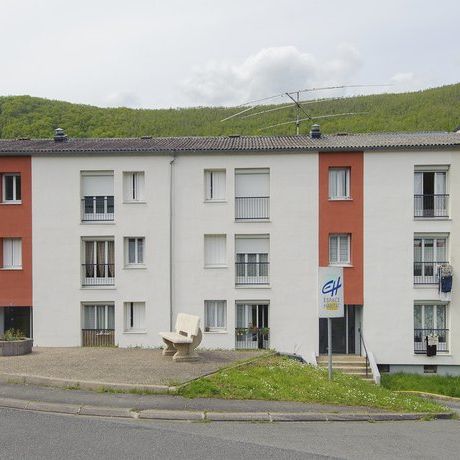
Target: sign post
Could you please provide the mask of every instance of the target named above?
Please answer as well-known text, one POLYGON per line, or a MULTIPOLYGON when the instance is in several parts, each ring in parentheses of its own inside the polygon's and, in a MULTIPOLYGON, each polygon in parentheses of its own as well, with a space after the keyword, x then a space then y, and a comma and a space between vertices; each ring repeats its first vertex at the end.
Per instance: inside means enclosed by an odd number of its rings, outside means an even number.
POLYGON ((329 379, 332 380, 332 323, 331 318, 344 317, 344 303, 343 268, 339 267, 319 267, 319 318, 327 318, 328 330, 328 369, 329 379))

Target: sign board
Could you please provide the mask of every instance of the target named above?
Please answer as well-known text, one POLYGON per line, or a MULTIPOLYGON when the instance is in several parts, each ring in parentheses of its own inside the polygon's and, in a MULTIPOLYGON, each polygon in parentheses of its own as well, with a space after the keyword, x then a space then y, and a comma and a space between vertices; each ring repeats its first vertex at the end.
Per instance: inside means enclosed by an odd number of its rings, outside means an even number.
POLYGON ((343 271, 343 267, 319 267, 319 318, 329 318, 344 317, 344 292, 343 271))

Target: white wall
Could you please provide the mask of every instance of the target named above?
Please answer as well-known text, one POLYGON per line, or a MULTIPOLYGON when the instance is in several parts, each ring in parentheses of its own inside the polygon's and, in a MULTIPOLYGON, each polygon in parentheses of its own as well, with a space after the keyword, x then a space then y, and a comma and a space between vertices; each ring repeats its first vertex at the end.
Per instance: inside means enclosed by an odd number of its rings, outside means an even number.
POLYGON ((460 229, 458 225, 458 207, 450 206, 450 220, 414 220, 413 187, 415 165, 450 165, 448 176, 448 190, 451 204, 460 198, 460 164, 457 152, 440 151, 434 152, 386 152, 365 152, 364 161, 364 298, 363 332, 369 348, 374 354, 378 363, 389 364, 460 364, 460 298, 460 281, 458 268, 460 263, 460 229), (431 358, 413 353, 413 305, 416 300, 430 301, 439 300, 438 288, 413 287, 413 239, 415 233, 449 233, 450 262, 454 269, 454 279, 452 301, 449 307, 450 353, 431 358))
MULTIPOLYGON (((307 154, 222 155, 182 155, 176 158, 174 166, 175 197, 174 260, 174 313, 186 312, 198 315, 204 320, 204 300, 227 300, 227 333, 204 333, 203 348, 234 348, 235 301, 269 301, 270 345, 280 351, 300 354, 308 359, 318 343, 317 295, 318 239, 318 155, 307 154), (270 168, 270 222, 234 222, 234 168, 270 168), (237 234, 270 234, 270 288, 235 288, 235 238, 237 234), (224 268, 204 269, 204 234, 226 234, 228 266, 224 268), (204 203, 204 169, 226 169, 227 201, 220 203, 204 203)), ((34 321, 35 343, 39 346, 81 346, 81 302, 113 302, 115 306, 116 343, 122 346, 157 346, 162 343, 158 333, 169 328, 169 156, 69 156, 63 157, 33 156, 33 241, 34 321), (80 224, 80 171, 114 170, 115 222, 106 224, 80 224), (115 244, 116 284, 114 288, 82 288, 80 270, 81 262, 81 236, 114 236, 115 244), (147 334, 128 334, 123 332, 123 304, 127 301, 146 301, 147 334), (122 204, 122 171, 145 171, 145 204, 122 204), (145 236, 145 269, 123 269, 123 238, 127 236, 145 236)))
POLYGON ((95 156, 33 157, 33 277, 34 283, 33 302, 35 345, 40 346, 81 346, 81 302, 115 302, 116 343, 122 346, 159 346, 161 341, 157 331, 169 329, 169 161, 169 157, 163 156, 111 156, 95 156), (114 170, 115 222, 103 224, 80 223, 80 170, 114 170), (116 287, 96 288, 81 288, 81 240, 82 236, 113 236, 115 241, 116 287), (146 171, 146 203, 122 203, 122 172, 134 170, 146 171), (147 334, 128 334, 123 332, 123 301, 145 301, 147 334), (123 238, 127 236, 146 236, 145 255, 146 269, 124 269, 123 238))

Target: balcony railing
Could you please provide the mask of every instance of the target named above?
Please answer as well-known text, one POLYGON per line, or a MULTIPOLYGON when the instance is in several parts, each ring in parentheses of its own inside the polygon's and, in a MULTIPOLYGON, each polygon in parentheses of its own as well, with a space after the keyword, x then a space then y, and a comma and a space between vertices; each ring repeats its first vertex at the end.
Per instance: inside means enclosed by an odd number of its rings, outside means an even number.
POLYGON ((438 341, 437 352, 449 352, 449 329, 414 329, 414 353, 426 353, 427 349, 427 336, 433 335, 438 337, 438 341))
POLYGON ((81 201, 81 211, 82 215, 81 218, 82 222, 101 221, 114 221, 114 196, 85 196, 81 201))
POLYGON ((85 347, 110 346, 114 346, 115 342, 114 337, 115 333, 114 329, 82 329, 82 346, 85 347))
POLYGON ((414 195, 414 217, 448 217, 448 210, 449 194, 433 194, 435 195, 427 194, 421 195, 414 195))
POLYGON ((269 219, 269 211, 270 197, 235 197, 235 220, 265 220, 269 219))
POLYGON ((114 264, 82 264, 82 286, 98 286, 115 285, 115 268, 114 264))
POLYGON ((439 268, 441 265, 448 264, 448 262, 414 262, 414 284, 439 284, 439 268))
POLYGON ((236 274, 235 285, 264 285, 269 284, 269 262, 236 262, 236 274))
POLYGON ((269 328, 257 328, 235 328, 235 349, 269 349, 269 328))

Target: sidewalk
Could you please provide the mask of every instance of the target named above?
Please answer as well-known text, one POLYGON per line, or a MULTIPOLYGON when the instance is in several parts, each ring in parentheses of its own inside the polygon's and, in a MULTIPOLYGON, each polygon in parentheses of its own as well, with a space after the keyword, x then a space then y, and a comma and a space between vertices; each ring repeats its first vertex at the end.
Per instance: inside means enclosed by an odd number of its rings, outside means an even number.
POLYGON ((198 421, 263 421, 267 422, 282 421, 377 421, 418 420, 426 418, 452 418, 452 414, 447 413, 435 414, 410 414, 392 413, 366 407, 355 407, 271 401, 204 399, 188 399, 177 396, 163 395, 144 395, 97 393, 78 390, 66 390, 24 385, 15 385, 1 384, 0 389, 0 407, 75 415, 167 420, 198 421))

